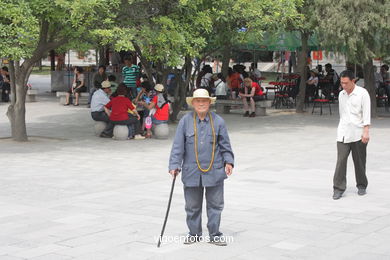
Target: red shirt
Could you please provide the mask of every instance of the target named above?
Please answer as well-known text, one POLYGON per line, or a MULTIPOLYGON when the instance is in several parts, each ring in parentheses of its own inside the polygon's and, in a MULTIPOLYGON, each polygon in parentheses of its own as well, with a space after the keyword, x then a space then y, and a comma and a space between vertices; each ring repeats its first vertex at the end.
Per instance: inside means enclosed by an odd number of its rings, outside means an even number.
POLYGON ((230 85, 231 89, 236 89, 240 87, 242 82, 242 81, 241 77, 239 73, 236 72, 234 73, 229 77, 230 81, 230 85))
POLYGON ((252 82, 252 88, 255 88, 255 96, 263 96, 264 94, 262 90, 262 89, 258 83, 254 82, 252 82))
POLYGON ((112 99, 109 103, 105 105, 106 108, 111 109, 111 111, 110 120, 115 121, 121 121, 128 120, 129 118, 128 113, 128 109, 133 110, 135 109, 133 105, 129 99, 123 96, 117 96, 112 99))
POLYGON ((168 120, 169 118, 169 105, 167 104, 160 108, 157 106, 158 100, 158 96, 155 96, 152 100, 152 101, 155 105, 156 111, 154 115, 155 119, 160 120, 168 120))

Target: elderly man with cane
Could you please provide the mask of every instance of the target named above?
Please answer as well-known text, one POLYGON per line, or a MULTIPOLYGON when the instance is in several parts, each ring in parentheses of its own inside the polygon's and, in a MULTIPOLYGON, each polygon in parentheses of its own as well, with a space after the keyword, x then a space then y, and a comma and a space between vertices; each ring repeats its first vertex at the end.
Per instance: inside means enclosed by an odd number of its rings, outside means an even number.
POLYGON ((234 163, 234 156, 225 124, 223 119, 215 113, 209 111, 210 105, 215 102, 215 98, 211 98, 207 90, 203 89, 198 89, 194 92, 193 97, 187 97, 187 103, 193 106, 194 111, 188 113, 181 119, 177 128, 170 156, 169 165, 169 172, 174 178, 182 170, 182 179, 184 186, 185 208, 187 217, 186 218, 187 225, 189 229, 189 233, 186 237, 184 244, 192 244, 201 240, 202 236, 202 205, 205 192, 208 221, 207 226, 209 233, 207 241, 216 245, 223 246, 227 245, 225 238, 219 229, 221 219, 221 215, 224 205, 224 180, 232 174, 234 163))

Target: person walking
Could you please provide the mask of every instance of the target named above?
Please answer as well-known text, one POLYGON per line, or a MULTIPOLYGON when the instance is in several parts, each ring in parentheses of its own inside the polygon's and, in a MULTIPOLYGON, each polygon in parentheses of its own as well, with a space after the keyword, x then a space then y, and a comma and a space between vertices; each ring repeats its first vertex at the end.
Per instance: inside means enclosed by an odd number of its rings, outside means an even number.
POLYGON ((340 120, 337 131, 337 162, 333 180, 333 186, 334 190, 333 199, 340 199, 346 189, 346 182, 347 160, 351 151, 354 164, 356 180, 358 191, 358 195, 365 195, 368 183, 366 175, 366 163, 367 145, 369 141, 369 131, 371 116, 371 111, 370 98, 366 89, 355 85, 353 72, 347 70, 340 73, 340 81, 343 89, 339 94, 339 106, 340 120))
POLYGON ((206 205, 208 220, 207 226, 209 233, 208 242, 221 246, 227 245, 226 240, 220 230, 221 215, 224 205, 224 180, 232 174, 234 165, 234 155, 231 146, 226 126, 223 119, 215 113, 209 111, 211 104, 215 102, 215 98, 210 97, 207 89, 198 89, 193 92, 193 97, 187 97, 187 103, 193 106, 193 111, 186 114, 180 121, 177 128, 169 160, 169 172, 174 178, 182 169, 182 181, 184 185, 185 209, 187 215, 186 220, 189 232, 183 244, 191 244, 200 241, 202 236, 202 207, 204 194, 205 194, 207 206, 206 205))

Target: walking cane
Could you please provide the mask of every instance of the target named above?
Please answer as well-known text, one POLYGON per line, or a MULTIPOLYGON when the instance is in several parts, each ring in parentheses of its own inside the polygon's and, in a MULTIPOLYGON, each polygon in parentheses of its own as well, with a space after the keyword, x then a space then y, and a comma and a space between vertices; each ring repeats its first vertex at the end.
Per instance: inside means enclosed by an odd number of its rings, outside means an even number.
POLYGON ((179 172, 179 170, 174 176, 172 182, 171 188, 170 195, 168 203, 168 205, 166 213, 165 218, 162 229, 161 234, 158 241, 157 247, 159 248, 161 244, 161 242, 165 229, 168 217, 168 216, 170 209, 171 202, 174 189, 174 188, 176 177, 179 172))

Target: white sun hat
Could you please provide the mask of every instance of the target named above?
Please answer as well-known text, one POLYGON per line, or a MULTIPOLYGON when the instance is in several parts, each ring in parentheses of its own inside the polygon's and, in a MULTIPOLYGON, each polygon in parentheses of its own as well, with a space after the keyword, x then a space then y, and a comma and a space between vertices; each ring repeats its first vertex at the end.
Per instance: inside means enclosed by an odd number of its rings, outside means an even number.
POLYGON ((163 92, 164 90, 164 86, 161 84, 156 84, 154 88, 155 90, 159 92, 163 92))
POLYGON ((107 80, 105 82, 104 80, 101 84, 102 87, 101 88, 103 89, 112 87, 111 86, 111 82, 107 80))
POLYGON ((214 104, 216 100, 216 98, 215 97, 211 97, 209 96, 209 92, 205 89, 200 88, 200 89, 195 90, 193 93, 193 97, 187 97, 186 100, 187 104, 191 106, 192 106, 192 100, 198 98, 205 98, 210 100, 212 105, 213 104, 214 104))

